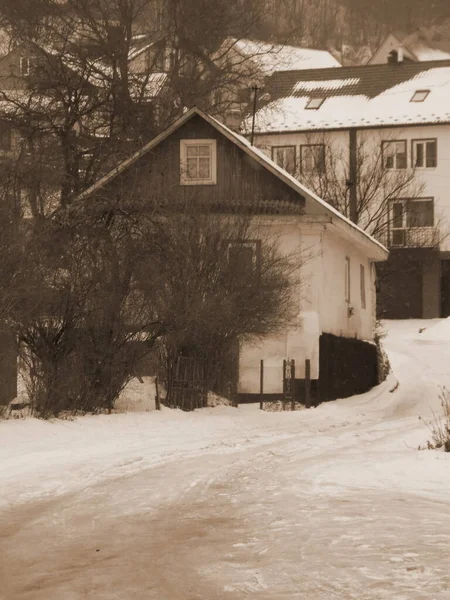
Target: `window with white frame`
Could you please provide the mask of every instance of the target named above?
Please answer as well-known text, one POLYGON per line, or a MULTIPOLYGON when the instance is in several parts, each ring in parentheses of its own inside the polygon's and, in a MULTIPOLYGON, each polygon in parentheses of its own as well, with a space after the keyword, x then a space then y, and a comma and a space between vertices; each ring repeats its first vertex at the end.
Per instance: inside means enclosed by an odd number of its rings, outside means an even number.
POLYGON ((304 174, 316 173, 321 174, 325 172, 325 145, 323 144, 300 145, 300 154, 301 172, 304 174))
POLYGON ((291 174, 295 174, 296 170, 296 146, 272 146, 272 159, 282 168, 291 174))
POLYGON ((350 303, 351 297, 351 276, 350 265, 351 267, 350 258, 346 256, 345 263, 345 299, 347 303, 350 303))
POLYGON ((410 246, 426 244, 429 240, 429 236, 426 235, 427 230, 434 227, 434 202, 433 198, 416 198, 412 199, 397 199, 392 201, 391 212, 391 237, 390 244, 396 246, 410 246))
POLYGON ((208 139, 190 139, 180 141, 180 183, 183 185, 209 185, 216 184, 217 180, 217 153, 216 140, 208 139))
POLYGON ((407 144, 406 140, 394 140, 392 141, 382 141, 382 147, 383 161, 385 169, 405 169, 407 166, 407 144))
POLYGON ((437 139, 421 139, 412 141, 413 159, 413 167, 420 168, 435 168, 437 165, 437 139))
POLYGON ((260 240, 247 240, 245 241, 230 241, 228 245, 228 263, 233 273, 253 274, 257 273, 259 266, 259 259, 261 244, 260 240))
POLYGON ((23 56, 21 57, 20 58, 19 67, 21 76, 26 77, 30 76, 32 73, 33 68, 35 64, 35 57, 27 56, 23 56))
POLYGON ((366 290, 365 273, 365 269, 364 265, 360 264, 360 287, 361 301, 361 305, 362 309, 366 309, 366 290))
POLYGON ((180 54, 178 62, 178 75, 184 77, 193 77, 197 68, 197 61, 194 55, 185 53, 180 54))

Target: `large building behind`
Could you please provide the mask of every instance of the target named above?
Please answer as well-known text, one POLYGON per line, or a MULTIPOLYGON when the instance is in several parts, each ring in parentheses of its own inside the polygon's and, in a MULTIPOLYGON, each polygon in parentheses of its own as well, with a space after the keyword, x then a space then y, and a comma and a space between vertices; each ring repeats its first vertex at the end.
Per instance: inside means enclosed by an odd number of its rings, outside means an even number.
MULTIPOLYGON (((392 318, 430 318, 450 315, 450 241, 449 230, 450 208, 450 60, 421 62, 401 61, 401 56, 395 61, 377 65, 275 73, 266 81, 266 98, 257 111, 255 122, 255 143, 278 163, 386 244, 391 250, 389 262, 379 273, 380 314, 392 318)), ((246 133, 250 134, 252 121, 250 117, 246 122, 246 133)))

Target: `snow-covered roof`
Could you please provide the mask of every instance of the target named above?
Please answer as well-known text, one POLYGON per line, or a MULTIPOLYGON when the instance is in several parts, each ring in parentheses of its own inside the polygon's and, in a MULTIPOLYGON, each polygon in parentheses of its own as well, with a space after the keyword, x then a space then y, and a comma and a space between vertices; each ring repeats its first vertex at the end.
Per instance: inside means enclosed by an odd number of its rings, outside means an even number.
POLYGON ((434 26, 430 28, 420 28, 413 32, 408 34, 402 31, 395 31, 387 35, 378 48, 369 60, 367 64, 376 64, 382 62, 387 62, 387 55, 393 47, 402 47, 405 58, 415 61, 450 60, 450 26, 448 23, 438 26, 434 26))
POLYGON ((275 44, 247 39, 241 39, 229 38, 223 43, 222 52, 231 50, 235 50, 237 56, 236 60, 249 59, 256 63, 261 72, 265 75, 270 75, 276 71, 296 70, 303 69, 340 67, 340 64, 328 51, 305 48, 295 46, 275 44))
POLYGON ((355 243, 364 246, 373 260, 385 260, 388 255, 387 249, 378 241, 302 184, 249 142, 246 138, 238 134, 216 119, 205 113, 197 107, 193 107, 180 117, 170 126, 129 158, 121 163, 80 195, 78 199, 83 200, 96 192, 110 182, 158 145, 194 116, 198 115, 206 121, 247 154, 298 193, 300 197, 306 200, 307 212, 311 214, 328 216, 340 229, 345 231, 346 236, 352 239, 355 243))
POLYGON ((445 51, 441 49, 434 47, 423 41, 419 40, 417 42, 413 43, 407 45, 407 49, 420 61, 446 60, 450 60, 450 52, 445 51))
MULTIPOLYGON (((268 95, 268 101, 256 114, 255 131, 261 133, 339 129, 419 124, 429 124, 450 123, 450 61, 387 64, 329 69, 275 73, 266 82, 265 91, 268 95), (424 102, 411 102, 414 92, 427 89, 429 93, 424 102), (324 98, 322 105, 317 110, 307 109, 310 98, 324 98)), ((244 122, 244 131, 250 131, 251 117, 244 122)))

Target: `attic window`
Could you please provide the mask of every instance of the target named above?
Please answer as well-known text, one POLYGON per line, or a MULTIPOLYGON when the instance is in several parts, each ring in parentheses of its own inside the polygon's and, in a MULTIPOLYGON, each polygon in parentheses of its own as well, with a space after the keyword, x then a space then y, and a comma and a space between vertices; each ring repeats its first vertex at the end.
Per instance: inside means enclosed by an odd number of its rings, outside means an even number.
POLYGON ((306 105, 306 109, 316 110, 320 108, 324 102, 325 98, 310 98, 306 105))
POLYGON ((411 102, 423 102, 428 96, 430 92, 430 90, 417 90, 413 95, 410 101, 411 102))
POLYGON ((180 141, 180 158, 181 176, 180 181, 181 185, 207 185, 216 184, 217 180, 217 162, 216 158, 217 152, 215 139, 189 139, 180 141))

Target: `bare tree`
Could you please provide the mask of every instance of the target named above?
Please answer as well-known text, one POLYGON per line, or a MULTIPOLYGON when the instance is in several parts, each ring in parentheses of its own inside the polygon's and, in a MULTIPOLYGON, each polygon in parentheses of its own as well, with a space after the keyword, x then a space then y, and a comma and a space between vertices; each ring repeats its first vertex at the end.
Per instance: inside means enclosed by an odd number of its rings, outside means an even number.
POLYGON ((9 34, 13 48, 24 50, 30 62, 26 79, 19 74, 6 73, 0 83, 0 118, 14 129, 14 155, 10 169, 36 209, 39 199, 48 199, 50 187, 53 204, 66 205, 104 172, 151 138, 188 107, 196 104, 217 115, 224 115, 234 99, 222 92, 248 85, 249 75, 258 68, 251 56, 242 56, 238 62, 227 57, 235 54, 234 41, 250 35, 264 8, 261 0, 221 0, 212 7, 206 0, 70 0, 63 3, 39 0, 29 5, 28 0, 3 2, 0 12, 0 21, 9 34), (21 156, 20 169, 16 157, 21 156))
MULTIPOLYGON (((387 155, 390 143, 396 143, 391 137, 359 139, 354 152, 354 168, 350 171, 350 159, 348 146, 336 141, 330 133, 321 133, 305 135, 304 144, 300 148, 300 155, 294 163, 290 162, 282 165, 289 170, 305 185, 343 214, 353 220, 370 234, 389 245, 389 238, 396 218, 393 208, 395 201, 404 198, 419 198, 423 194, 424 186, 415 168, 408 167, 405 161, 398 165, 390 163, 387 155)), ((416 242, 421 245, 420 240, 416 242)))
POLYGON ((14 332, 19 342, 21 359, 26 367, 29 395, 36 413, 43 416, 56 415, 63 411, 93 411, 111 409, 122 389, 134 375, 141 360, 155 349, 155 344, 164 349, 167 356, 183 355, 209 356, 211 364, 221 360, 230 344, 240 336, 258 337, 286 326, 292 316, 296 268, 290 257, 281 255, 274 240, 263 239, 256 231, 255 217, 207 212, 204 206, 179 206, 175 211, 167 209, 174 203, 161 204, 161 199, 135 204, 131 195, 117 207, 115 198, 101 196, 81 207, 60 212, 51 220, 32 220, 21 230, 20 241, 12 235, 2 243, 0 267, 0 302, 3 319, 14 332))

